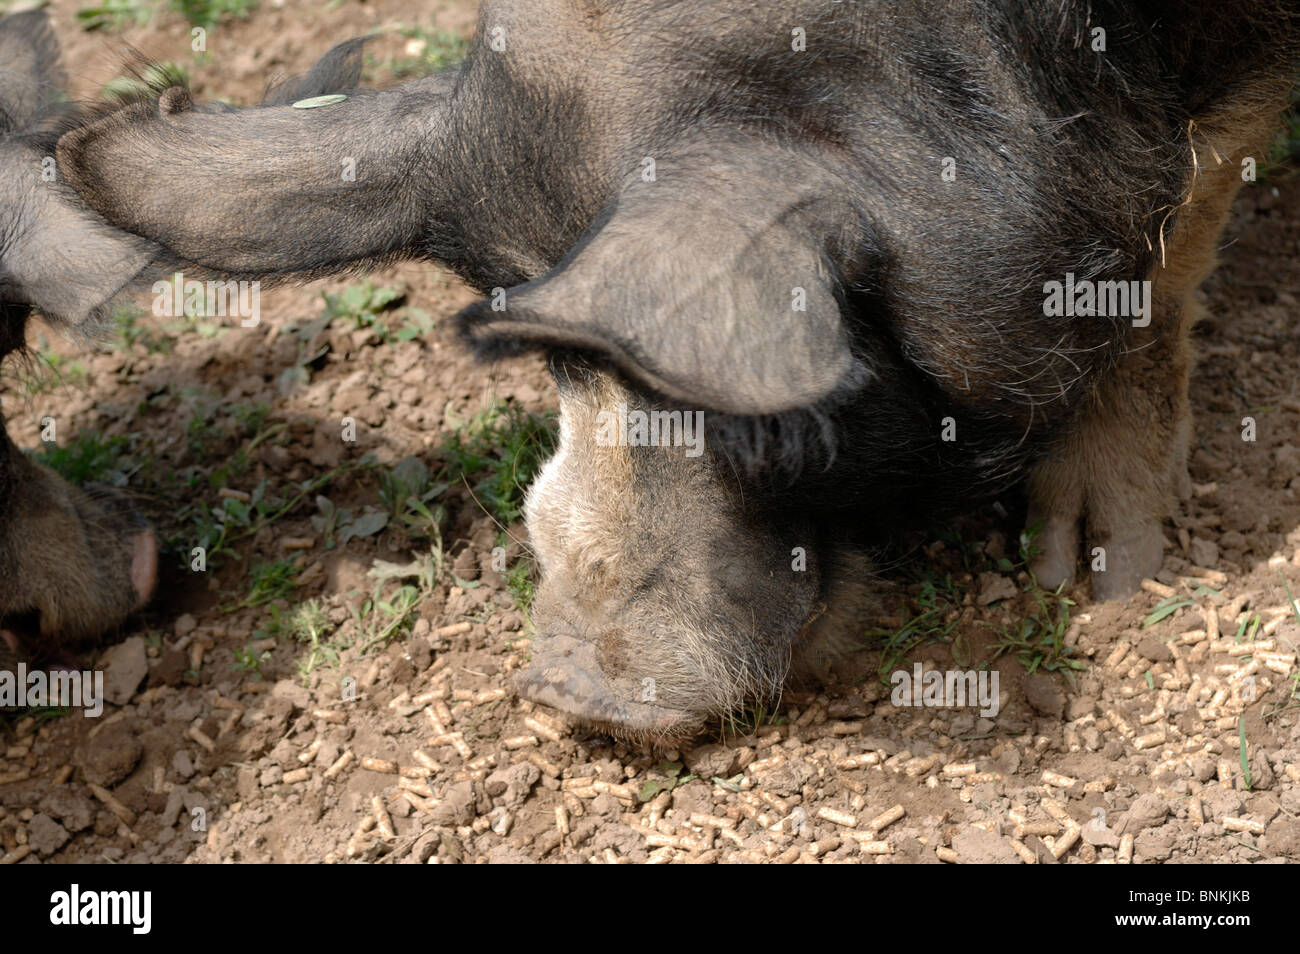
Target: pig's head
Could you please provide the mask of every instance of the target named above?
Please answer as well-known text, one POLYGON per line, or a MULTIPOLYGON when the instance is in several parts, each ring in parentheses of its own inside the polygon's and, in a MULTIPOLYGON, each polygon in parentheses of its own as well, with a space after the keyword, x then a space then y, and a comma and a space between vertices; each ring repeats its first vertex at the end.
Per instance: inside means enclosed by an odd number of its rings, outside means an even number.
POLYGON ((9 440, 0 414, 0 657, 6 648, 32 658, 60 660, 62 652, 109 632, 152 595, 156 573, 156 541, 153 533, 118 492, 107 488, 78 489, 30 459, 9 440))
MULTIPOLYGON (((59 50, 44 12, 27 12, 0 19, 0 362, 21 360, 26 323, 34 307, 52 323, 82 337, 92 338, 111 312, 111 299, 148 265, 155 250, 149 242, 110 227, 57 178, 52 151, 58 130, 70 120, 59 102, 59 50)), ((56 645, 102 634, 119 623, 151 594, 157 563, 154 536, 119 495, 109 489, 81 491, 32 461, 9 441, 0 412, 0 650, 22 647, 24 655, 46 656, 56 645)))
POLYGON ((800 562, 794 555, 812 549, 810 524, 767 510, 759 494, 748 491, 706 443, 702 412, 654 406, 614 377, 580 361, 556 359, 554 367, 561 394, 561 447, 529 490, 526 507, 530 541, 540 564, 543 580, 532 609, 535 626, 531 665, 519 679, 524 694, 624 736, 664 741, 692 733, 710 715, 732 711, 747 700, 772 698, 779 692, 789 668, 796 635, 817 605, 822 587, 816 558, 800 562), (651 426, 665 437, 653 446, 636 438, 651 426))

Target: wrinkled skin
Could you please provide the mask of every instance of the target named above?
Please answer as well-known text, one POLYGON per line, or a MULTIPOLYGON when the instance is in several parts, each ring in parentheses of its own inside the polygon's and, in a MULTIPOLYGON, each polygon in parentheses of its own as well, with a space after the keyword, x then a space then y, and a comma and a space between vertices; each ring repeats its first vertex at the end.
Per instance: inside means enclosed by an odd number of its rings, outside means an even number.
POLYGON ((972 504, 1028 479, 1032 516, 1045 522, 1040 578, 1054 584, 1076 574, 1081 552, 1110 557, 1090 578, 1096 596, 1123 597, 1160 566, 1163 522, 1186 482, 1188 333, 1244 155, 1259 155, 1298 64, 1300 14, 1272 0, 1032 3, 1015 0, 910 3, 719 0, 694 3, 497 0, 485 3, 474 52, 460 70, 318 109, 263 108, 215 114, 194 110, 180 90, 69 133, 59 144, 60 169, 88 203, 116 225, 165 246, 169 253, 233 276, 313 275, 406 256, 443 261, 491 297, 458 316, 467 340, 487 357, 538 347, 552 352, 565 424, 560 452, 528 496, 529 533, 542 564, 534 664, 519 680, 526 695, 629 735, 668 740, 752 696, 777 692, 792 659, 830 634, 835 613, 819 615, 843 581, 848 554, 894 526, 972 504), (694 458, 673 447, 602 447, 591 427, 608 404, 705 412, 709 451, 694 458), (1043 316, 1044 282, 1153 281, 1150 323, 1117 314, 1070 320, 1043 316))
MULTIPOLYGON (((58 46, 43 12, 29 12, 0 19, 0 362, 21 361, 26 322, 33 308, 39 309, 49 323, 79 337, 92 337, 111 314, 111 299, 148 265, 157 250, 149 243, 110 227, 54 176, 52 128, 67 118, 57 101, 61 78, 58 46)), ((22 657, 56 664, 65 660, 62 651, 111 630, 149 598, 156 580, 156 545, 153 533, 118 494, 105 488, 77 489, 28 458, 9 440, 0 411, 0 661, 22 657)))

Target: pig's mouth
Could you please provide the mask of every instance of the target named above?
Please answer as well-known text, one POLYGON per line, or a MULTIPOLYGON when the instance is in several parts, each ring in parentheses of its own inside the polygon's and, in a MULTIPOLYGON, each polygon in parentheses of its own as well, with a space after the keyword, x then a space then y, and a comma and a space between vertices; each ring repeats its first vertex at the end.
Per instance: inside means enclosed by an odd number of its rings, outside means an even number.
POLYGON ((9 669, 24 653, 25 646, 33 643, 35 635, 39 633, 39 614, 33 611, 28 613, 13 613, 0 615, 0 672, 9 669))
POLYGON ((17 672, 18 663, 26 663, 29 669, 36 668, 55 670, 79 668, 75 653, 66 648, 41 639, 40 613, 37 609, 24 613, 11 613, 0 616, 0 672, 17 672))
POLYGON ((689 739, 704 727, 708 715, 654 701, 654 680, 613 674, 601 663, 596 644, 572 636, 540 634, 534 637, 531 665, 516 677, 517 688, 525 699, 557 709, 591 727, 628 742, 665 746, 689 739))

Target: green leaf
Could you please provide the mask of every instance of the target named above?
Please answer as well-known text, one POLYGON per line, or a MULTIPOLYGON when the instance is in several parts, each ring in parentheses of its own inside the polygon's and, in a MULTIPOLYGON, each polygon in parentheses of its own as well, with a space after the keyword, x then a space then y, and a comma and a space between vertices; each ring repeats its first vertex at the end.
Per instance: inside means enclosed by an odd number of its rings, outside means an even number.
POLYGON ((1146 628, 1155 624, 1174 614, 1181 608, 1194 605, 1193 600, 1175 597, 1171 597, 1161 603, 1140 623, 1140 628, 1146 628))
POLYGON ((380 532, 387 526, 389 518, 388 514, 382 511, 370 511, 359 516, 341 529, 341 539, 344 544, 354 537, 364 538, 372 536, 380 532))
POLYGON ((408 485, 422 485, 428 481, 429 475, 428 467, 419 457, 409 456, 402 459, 393 469, 394 476, 402 480, 408 485))
POLYGON ((251 517, 249 509, 243 502, 233 498, 226 498, 223 502, 223 510, 228 522, 245 527, 249 526, 251 522, 251 517))

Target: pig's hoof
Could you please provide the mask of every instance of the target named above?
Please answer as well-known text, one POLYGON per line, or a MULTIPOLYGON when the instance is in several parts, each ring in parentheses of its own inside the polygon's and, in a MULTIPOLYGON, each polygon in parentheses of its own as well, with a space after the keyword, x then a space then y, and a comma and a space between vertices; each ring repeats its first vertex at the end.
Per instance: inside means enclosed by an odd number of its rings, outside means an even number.
POLYGON ((1164 536, 1159 523, 1154 521, 1130 531, 1111 534, 1098 539, 1095 544, 1101 551, 1096 560, 1104 559, 1104 564, 1096 564, 1092 574, 1092 595, 1097 601, 1125 600, 1138 590, 1143 579, 1152 577, 1160 570, 1163 560, 1164 536))
POLYGON ((616 737, 638 742, 666 744, 689 738, 703 728, 703 718, 691 712, 655 702, 655 679, 608 675, 597 661, 595 647, 590 643, 568 636, 539 636, 534 638, 532 663, 515 678, 520 694, 531 701, 552 707, 616 737))
POLYGON ((1080 547, 1080 536, 1077 521, 1058 518, 1051 518, 1045 522, 1041 531, 1032 543, 1040 550, 1032 562, 1031 568, 1038 585, 1048 589, 1054 589, 1073 580, 1080 547))

